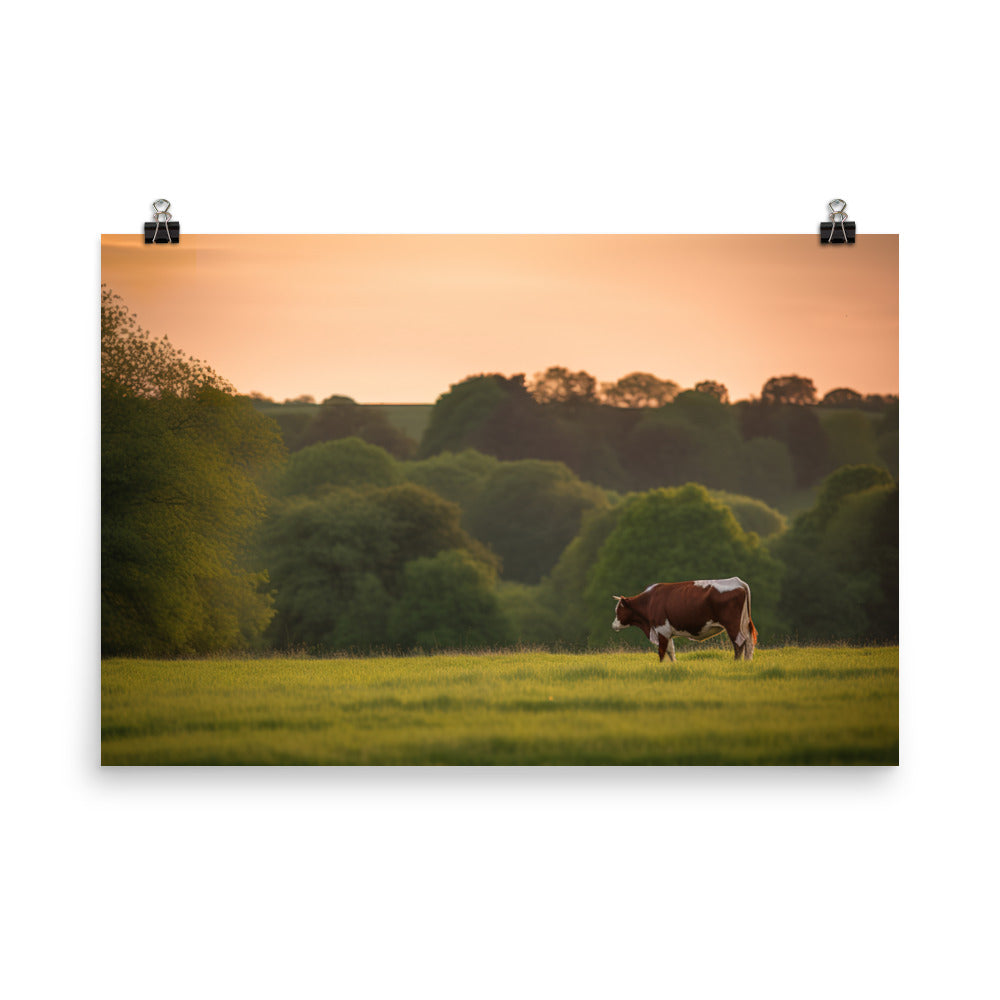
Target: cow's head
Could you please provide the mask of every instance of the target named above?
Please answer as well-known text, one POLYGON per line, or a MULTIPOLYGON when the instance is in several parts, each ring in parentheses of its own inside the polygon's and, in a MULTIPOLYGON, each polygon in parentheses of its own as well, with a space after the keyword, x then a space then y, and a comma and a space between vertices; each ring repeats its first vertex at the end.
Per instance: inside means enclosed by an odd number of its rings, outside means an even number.
POLYGON ((629 599, 623 596, 617 595, 613 595, 617 603, 615 615, 611 624, 612 629, 616 631, 621 630, 626 628, 636 620, 634 612, 629 603, 629 599))

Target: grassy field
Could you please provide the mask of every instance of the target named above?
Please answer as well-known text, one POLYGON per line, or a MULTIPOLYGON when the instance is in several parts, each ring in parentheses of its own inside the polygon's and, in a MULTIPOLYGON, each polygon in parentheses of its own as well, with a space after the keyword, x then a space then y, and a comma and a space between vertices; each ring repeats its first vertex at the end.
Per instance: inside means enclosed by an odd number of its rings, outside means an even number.
POLYGON ((701 650, 679 656, 676 666, 660 666, 652 652, 570 654, 526 652, 346 659, 140 660, 115 658, 102 663, 102 764, 898 764, 898 648, 877 648, 788 648, 758 651, 752 664, 738 663, 720 650, 701 650))

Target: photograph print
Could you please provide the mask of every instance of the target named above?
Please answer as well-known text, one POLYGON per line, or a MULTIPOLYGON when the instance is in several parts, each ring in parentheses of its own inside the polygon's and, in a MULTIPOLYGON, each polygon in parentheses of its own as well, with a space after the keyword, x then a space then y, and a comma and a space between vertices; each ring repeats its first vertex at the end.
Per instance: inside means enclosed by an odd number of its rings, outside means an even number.
POLYGON ((860 234, 853 245, 824 246, 815 235, 186 235, 174 245, 146 245, 140 235, 103 236, 101 290, 101 756, 104 765, 898 765, 898 236, 860 234))

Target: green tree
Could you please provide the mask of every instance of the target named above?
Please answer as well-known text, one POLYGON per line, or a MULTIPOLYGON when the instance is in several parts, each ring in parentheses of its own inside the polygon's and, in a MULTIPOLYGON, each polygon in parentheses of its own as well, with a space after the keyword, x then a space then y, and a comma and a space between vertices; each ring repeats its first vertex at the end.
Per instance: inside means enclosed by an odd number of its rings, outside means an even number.
POLYGON ((816 403, 816 391, 814 383, 811 379, 796 375, 784 375, 770 378, 762 388, 761 401, 768 404, 811 405, 816 403))
MULTIPOLYGON (((500 374, 472 376, 452 386, 436 401, 420 447, 420 457, 427 457, 446 451, 458 452, 473 445, 473 437, 518 387, 500 374)), ((519 384, 520 390, 526 394, 522 376, 519 384)))
POLYGON ((536 582, 554 566, 562 550, 578 533, 584 513, 608 504, 604 490, 580 481, 563 463, 523 460, 518 462, 500 463, 490 476, 481 492, 470 501, 465 522, 470 532, 500 556, 505 579, 531 583, 536 582))
POLYGON ((102 647, 106 654, 169 654, 211 651, 255 642, 272 614, 263 565, 250 559, 249 542, 265 514, 266 498, 257 483, 282 451, 276 425, 257 413, 248 399, 234 396, 229 385, 207 366, 176 351, 165 338, 157 340, 140 328, 119 297, 106 287, 102 289, 101 341, 102 541, 102 647))
MULTIPOLYGON (((703 481, 705 477, 706 435, 684 420, 670 419, 660 410, 641 419, 629 436, 621 453, 630 477, 630 485, 641 490, 668 485, 677 485, 690 481, 703 481)), ((712 483, 720 486, 724 483, 712 483)))
POLYGON ((417 453, 417 442, 393 425, 383 411, 375 407, 363 406, 348 397, 334 395, 324 400, 302 431, 297 443, 299 447, 305 447, 313 444, 352 437, 356 437, 384 449, 398 459, 409 459, 417 453))
POLYGON ((885 469, 869 465, 844 466, 827 477, 822 486, 813 508, 799 517, 796 522, 796 529, 802 528, 814 533, 822 533, 839 508, 843 499, 849 495, 863 491, 875 486, 890 486, 894 483, 891 476, 885 469))
POLYGON ((727 506, 711 497, 701 485, 689 484, 673 489, 659 489, 628 498, 590 573, 584 596, 591 645, 604 646, 611 640, 610 623, 614 610, 613 594, 636 594, 653 583, 741 576, 751 587, 754 620, 764 640, 777 626, 776 606, 779 596, 780 567, 763 546, 756 534, 744 532, 727 506))
POLYGON ((886 405, 883 412, 876 425, 876 446, 880 458, 894 477, 898 477, 899 459, 899 404, 897 400, 886 405))
POLYGON ((445 499, 457 504, 465 511, 476 500, 484 488, 490 476, 500 465, 497 459, 470 448, 457 453, 447 452, 417 461, 409 462, 402 466, 403 474, 408 480, 433 491, 445 499))
POLYGON ((814 408, 810 406, 789 404, 783 405, 756 402, 736 404, 743 438, 748 441, 760 437, 778 440, 786 445, 792 460, 797 485, 802 488, 814 485, 830 472, 829 441, 814 408))
POLYGON ((773 551, 787 567, 780 608, 792 636, 801 641, 884 641, 898 638, 898 491, 887 470, 872 466, 852 466, 839 469, 825 480, 814 507, 797 517, 791 529, 775 541, 773 551))
POLYGON ((738 454, 741 444, 739 428, 733 410, 708 394, 688 391, 678 395, 673 403, 644 413, 624 442, 621 453, 632 476, 632 485, 642 489, 696 482, 717 488, 739 488, 738 454))
POLYGON ((400 567, 412 559, 430 556, 447 549, 464 549, 494 572, 499 569, 499 560, 461 526, 461 512, 455 505, 412 483, 402 484, 372 493, 370 497, 386 519, 388 540, 391 544, 392 561, 383 574, 390 587, 394 584, 400 567))
POLYGON ((822 424, 829 442, 829 450, 831 466, 837 468, 844 465, 879 464, 881 460, 876 446, 874 422, 868 414, 854 410, 842 410, 827 414, 822 424))
POLYGON ((315 499, 296 497, 278 506, 262 530, 261 547, 275 590, 276 614, 267 633, 281 647, 302 645, 328 649, 388 645, 385 620, 390 600, 383 578, 393 563, 394 554, 385 513, 365 495, 351 490, 339 490, 315 499))
POLYGON ((580 532, 565 549, 551 573, 537 589, 536 601, 540 609, 550 608, 552 620, 558 624, 559 638, 569 646, 584 647, 590 630, 585 599, 586 586, 604 544, 617 525, 625 505, 619 504, 610 508, 597 508, 585 514, 580 532))
POLYGON ((537 373, 529 388, 531 394, 538 403, 597 402, 597 380, 585 371, 571 372, 567 367, 553 366, 541 373, 537 373))
POLYGON ((509 625, 511 641, 520 645, 541 646, 551 650, 580 645, 568 637, 565 618, 551 600, 551 592, 542 584, 533 585, 500 580, 497 593, 501 612, 509 625))
POLYGON ((756 497, 736 494, 724 491, 709 490, 712 497, 724 503, 733 513, 742 529, 747 532, 754 532, 763 539, 778 535, 787 528, 787 520, 784 515, 756 497))
POLYGON ((280 504, 262 531, 261 548, 275 588, 276 615, 268 633, 279 646, 304 645, 317 648, 379 648, 393 643, 387 623, 394 604, 400 597, 406 565, 416 559, 431 557, 444 550, 460 549, 495 574, 495 559, 459 526, 460 509, 430 492, 409 482, 393 486, 368 490, 336 489, 317 497, 294 496, 280 504))
POLYGON ((230 393, 233 388, 205 363, 183 353, 173 346, 167 337, 156 338, 138 325, 137 317, 129 312, 123 300, 105 284, 101 287, 101 379, 102 397, 155 399, 166 398, 190 398, 203 389, 211 388, 230 393))
POLYGON ((737 482, 742 493, 771 503, 782 504, 795 490, 796 482, 795 470, 789 448, 784 442, 772 438, 760 437, 744 442, 740 448, 737 482))
POLYGON ((831 390, 824 395, 819 405, 829 407, 853 407, 862 402, 863 398, 861 394, 850 388, 842 387, 831 390))
POLYGON ((384 449, 353 437, 313 445, 291 454, 275 480, 272 491, 279 496, 320 492, 336 487, 350 487, 389 486, 401 481, 402 475, 398 463, 384 449))
POLYGON ((396 646, 432 649, 479 649, 511 642, 510 628, 500 609, 496 591, 496 578, 490 568, 463 551, 452 549, 408 562, 403 572, 400 597, 395 603, 389 616, 389 633, 396 646))
POLYGON ((697 383, 694 387, 694 391, 704 393, 712 396, 717 399, 720 403, 729 404, 729 395, 727 387, 723 384, 712 380, 706 380, 697 383))
POLYGON ((657 407, 672 402, 679 392, 678 384, 670 380, 663 380, 649 373, 636 372, 623 377, 614 383, 603 383, 602 388, 603 399, 608 405, 630 408, 657 407))

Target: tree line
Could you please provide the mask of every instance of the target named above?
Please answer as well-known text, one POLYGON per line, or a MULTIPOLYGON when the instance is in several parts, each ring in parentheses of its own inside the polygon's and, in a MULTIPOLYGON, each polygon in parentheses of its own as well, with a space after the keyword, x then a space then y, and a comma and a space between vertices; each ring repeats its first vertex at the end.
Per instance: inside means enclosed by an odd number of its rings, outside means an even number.
POLYGON ((551 368, 529 383, 523 375, 475 374, 451 386, 433 405, 428 426, 419 443, 393 425, 379 408, 362 406, 344 396, 332 396, 318 406, 287 405, 265 409, 278 420, 287 447, 293 452, 319 442, 355 435, 404 460, 472 449, 505 461, 528 459, 561 462, 583 480, 620 493, 697 481, 711 488, 758 497, 782 508, 797 506, 804 491, 814 489, 826 475, 845 464, 874 464, 896 473, 898 466, 898 400, 894 397, 862 397, 848 388, 835 390, 816 405, 808 401, 815 393, 811 380, 793 376, 774 377, 765 384, 761 398, 728 404, 725 386, 709 382, 681 392, 673 382, 657 396, 648 376, 637 373, 613 384, 619 400, 629 400, 629 405, 610 404, 597 398, 596 381, 586 373, 551 368))
MULTIPOLYGON (((240 648, 352 650, 483 647, 523 642, 570 648, 609 643, 610 593, 638 592, 654 580, 741 575, 753 585, 755 620, 766 639, 884 641, 895 637, 896 485, 886 462, 807 468, 819 486, 814 505, 791 521, 738 480, 716 477, 698 449, 729 445, 729 458, 763 437, 744 437, 744 417, 716 391, 677 392, 668 403, 630 407, 570 399, 541 401, 522 377, 475 376, 451 388, 435 405, 424 441, 409 449, 367 408, 339 396, 304 414, 293 451, 289 433, 208 368, 141 330, 117 297, 105 288, 102 300, 102 644, 106 654, 174 655, 240 648), (576 441, 582 425, 599 449, 601 427, 638 451, 664 441, 694 440, 690 469, 702 475, 674 483, 655 475, 655 450, 646 452, 646 480, 616 488, 545 452, 555 442, 576 441), (529 436, 519 454, 503 417, 529 436)), ((797 473, 788 442, 803 433, 792 412, 811 413, 807 404, 772 404, 763 429, 785 433, 792 479, 797 473)), ((872 427, 888 415, 845 412, 872 427)), ((827 462, 842 444, 824 428, 827 462)), ((619 471, 636 476, 626 458, 619 471)))
MULTIPOLYGON (((562 366, 552 366, 525 382, 528 391, 538 403, 593 403, 628 408, 657 407, 672 402, 683 390, 675 381, 644 372, 631 373, 614 382, 600 382, 587 371, 574 372, 562 366)), ((879 409, 898 400, 896 395, 871 394, 863 395, 850 388, 840 387, 830 390, 820 399, 812 379, 796 375, 784 375, 769 378, 761 389, 760 401, 773 404, 813 405, 867 409, 879 409)), ((693 390, 712 396, 723 403, 730 403, 729 392, 726 386, 713 380, 703 380, 694 385, 693 390)), ((317 403, 312 395, 304 394, 279 404, 272 398, 256 391, 248 394, 253 401, 278 405, 307 405, 317 403)), ((330 397, 325 403, 342 400, 348 397, 330 397)))

